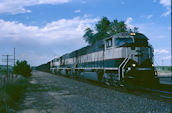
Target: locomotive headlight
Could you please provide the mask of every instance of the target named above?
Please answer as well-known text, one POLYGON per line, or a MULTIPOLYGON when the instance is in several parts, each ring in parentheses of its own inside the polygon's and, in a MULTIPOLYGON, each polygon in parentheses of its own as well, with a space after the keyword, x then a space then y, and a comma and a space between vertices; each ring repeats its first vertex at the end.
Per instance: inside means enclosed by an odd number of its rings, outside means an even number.
POLYGON ((152 67, 154 67, 154 64, 152 64, 152 67))
POLYGON ((137 66, 135 65, 137 64, 132 64, 133 67, 137 66))
POLYGON ((128 70, 131 70, 131 67, 128 67, 128 70))

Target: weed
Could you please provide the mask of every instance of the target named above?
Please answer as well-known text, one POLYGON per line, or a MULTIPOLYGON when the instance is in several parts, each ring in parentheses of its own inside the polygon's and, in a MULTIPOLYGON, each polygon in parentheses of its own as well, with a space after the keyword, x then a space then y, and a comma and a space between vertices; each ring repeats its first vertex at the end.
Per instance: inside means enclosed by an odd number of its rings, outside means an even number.
POLYGON ((9 108, 13 108, 15 103, 18 102, 24 93, 28 85, 28 80, 24 78, 20 78, 15 81, 11 82, 7 82, 5 86, 4 84, 4 86, 0 88, 0 113, 10 112, 9 109, 9 108))

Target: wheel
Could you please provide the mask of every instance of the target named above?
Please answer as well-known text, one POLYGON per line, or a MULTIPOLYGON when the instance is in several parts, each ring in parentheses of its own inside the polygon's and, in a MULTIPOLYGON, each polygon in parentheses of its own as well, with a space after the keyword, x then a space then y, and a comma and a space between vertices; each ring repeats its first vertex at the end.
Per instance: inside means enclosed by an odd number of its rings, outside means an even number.
POLYGON ((68 70, 65 70, 66 77, 67 76, 69 76, 68 70))
POLYGON ((80 70, 75 70, 76 78, 79 78, 80 76, 80 72, 81 74, 80 70))
POLYGON ((100 82, 103 80, 104 71, 103 70, 99 70, 98 72, 97 70, 97 77, 100 82))
POLYGON ((111 74, 110 77, 108 81, 109 81, 110 86, 115 86, 114 80, 111 74))
POLYGON ((103 83, 109 86, 110 84, 109 83, 107 74, 105 73, 103 76, 102 81, 103 83))
POLYGON ((104 83, 109 86, 115 86, 115 83, 112 75, 108 74, 104 74, 102 78, 103 83, 104 83))

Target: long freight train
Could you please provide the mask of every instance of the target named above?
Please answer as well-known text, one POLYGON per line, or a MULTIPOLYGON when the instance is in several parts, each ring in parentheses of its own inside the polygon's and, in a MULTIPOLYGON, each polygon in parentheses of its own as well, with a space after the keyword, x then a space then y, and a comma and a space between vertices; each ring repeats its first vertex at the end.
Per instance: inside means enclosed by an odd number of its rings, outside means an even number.
POLYGON ((156 72, 153 65, 153 49, 151 45, 149 44, 148 39, 147 37, 140 33, 134 33, 122 32, 110 37, 108 37, 103 40, 99 41, 93 45, 91 45, 84 47, 80 49, 64 55, 60 57, 53 59, 50 63, 50 69, 52 73, 60 73, 64 75, 71 76, 84 77, 88 79, 96 80, 102 82, 103 82, 109 85, 122 85, 126 83, 133 82, 144 84, 151 84, 158 83, 159 80, 156 74, 156 72))

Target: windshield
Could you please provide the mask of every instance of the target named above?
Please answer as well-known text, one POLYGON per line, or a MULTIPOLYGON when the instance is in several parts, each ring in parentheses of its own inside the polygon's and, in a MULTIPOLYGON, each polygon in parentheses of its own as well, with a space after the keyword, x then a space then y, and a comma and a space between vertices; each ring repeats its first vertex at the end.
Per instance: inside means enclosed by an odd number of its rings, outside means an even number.
POLYGON ((133 43, 133 39, 131 38, 117 38, 116 37, 115 42, 116 47, 132 47, 130 46, 139 47, 148 47, 148 43, 147 39, 141 39, 135 38, 133 43))
POLYGON ((137 47, 148 46, 148 41, 144 39, 135 39, 135 44, 133 44, 137 47))
POLYGON ((116 38, 115 41, 115 45, 118 47, 124 46, 128 46, 132 44, 133 42, 132 38, 116 38))

